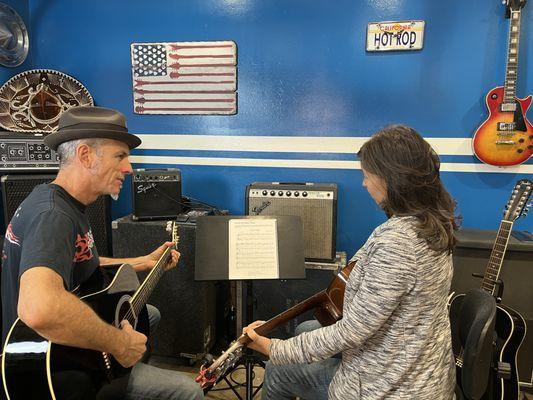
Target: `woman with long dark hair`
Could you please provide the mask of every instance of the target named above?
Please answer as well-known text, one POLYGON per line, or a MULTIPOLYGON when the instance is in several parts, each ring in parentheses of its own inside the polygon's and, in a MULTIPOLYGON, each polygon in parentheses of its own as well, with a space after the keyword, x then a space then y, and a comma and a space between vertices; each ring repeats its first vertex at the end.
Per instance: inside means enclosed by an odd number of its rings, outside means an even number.
POLYGON ((250 347, 269 356, 263 387, 263 399, 290 399, 296 396, 305 399, 453 399, 455 373, 447 308, 447 299, 453 274, 451 252, 455 242, 454 235, 457 225, 454 213, 455 203, 442 184, 439 173, 440 163, 437 155, 426 141, 412 128, 395 125, 381 130, 362 146, 359 152, 363 174, 363 185, 388 216, 388 220, 376 228, 363 246, 351 259, 357 261, 346 285, 342 319, 333 325, 305 332, 287 340, 270 339, 257 335, 253 329, 263 322, 257 321, 245 329, 251 339, 250 347), (343 358, 331 358, 340 352, 343 358))

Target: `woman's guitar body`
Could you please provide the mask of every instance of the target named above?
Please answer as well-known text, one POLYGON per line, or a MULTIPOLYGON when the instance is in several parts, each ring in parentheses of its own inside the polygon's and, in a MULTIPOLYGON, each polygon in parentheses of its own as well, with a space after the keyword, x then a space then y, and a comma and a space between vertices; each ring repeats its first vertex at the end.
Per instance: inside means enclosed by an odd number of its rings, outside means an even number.
MULTIPOLYGON (((346 283, 352 270, 356 262, 351 262, 339 272, 330 284, 327 289, 320 292, 297 304, 291 308, 265 322, 264 324, 255 329, 257 333, 264 336, 273 329, 282 324, 313 308, 315 317, 322 326, 326 326, 331 325, 342 318, 342 314, 344 294, 346 283)), ((206 392, 222 379, 231 371, 243 355, 243 347, 251 341, 247 335, 243 334, 233 342, 226 351, 209 365, 202 366, 196 380, 206 392)))
POLYGON ((518 67, 518 58, 520 30, 521 9, 525 2, 524 0, 507 0, 506 2, 509 8, 510 24, 505 86, 493 88, 486 96, 486 104, 490 115, 475 132, 473 142, 473 151, 478 158, 485 163, 497 166, 509 166, 521 164, 529 159, 533 153, 533 128, 526 115, 532 100, 532 96, 522 99, 516 98, 516 91, 518 67))

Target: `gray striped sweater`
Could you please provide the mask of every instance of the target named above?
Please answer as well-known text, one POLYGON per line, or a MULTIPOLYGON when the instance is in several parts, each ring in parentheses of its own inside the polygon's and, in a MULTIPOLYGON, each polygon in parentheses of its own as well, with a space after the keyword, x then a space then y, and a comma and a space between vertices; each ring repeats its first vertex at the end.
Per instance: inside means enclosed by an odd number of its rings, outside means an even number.
POLYGON ((342 361, 329 387, 329 399, 352 399, 452 399, 455 383, 455 370, 451 345, 451 336, 447 308, 447 299, 453 272, 451 255, 436 253, 429 249, 424 239, 418 238, 415 229, 416 220, 412 217, 393 217, 375 229, 365 244, 354 256, 357 262, 346 285, 342 320, 333 325, 309 332, 284 341, 273 339, 269 358, 274 364, 305 363, 321 360, 342 352, 342 361))

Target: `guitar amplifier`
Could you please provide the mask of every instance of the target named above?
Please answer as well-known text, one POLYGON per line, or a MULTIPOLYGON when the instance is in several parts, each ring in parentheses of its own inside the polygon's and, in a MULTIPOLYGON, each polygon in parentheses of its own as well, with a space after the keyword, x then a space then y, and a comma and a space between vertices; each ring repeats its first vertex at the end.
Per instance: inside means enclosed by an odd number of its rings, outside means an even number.
POLYGON ((39 173, 48 172, 57 172, 59 165, 59 159, 58 154, 43 143, 44 135, 35 133, 0 132, 0 172, 14 173, 29 172, 39 173))
MULTIPOLYGON (((28 196, 37 185, 54 181, 56 174, 21 174, 19 175, 5 175, 1 177, 1 182, 3 214, 4 222, 7 227, 12 217, 22 201, 28 196)), ((90 223, 92 232, 99 255, 104 256, 112 256, 111 233, 110 199, 109 196, 100 196, 96 201, 87 207, 86 213, 90 223)))
POLYGON ((336 241, 337 188, 336 184, 330 183, 252 183, 246 187, 246 215, 261 215, 298 216, 302 219, 304 235, 304 253, 306 261, 331 261, 335 259, 336 241))
MULTIPOLYGON (((204 357, 215 343, 217 319, 224 312, 218 307, 224 305, 224 299, 218 296, 224 294, 221 285, 213 281, 207 282, 199 282, 194 280, 196 224, 177 222, 179 239, 178 249, 181 254, 177 267, 164 273, 147 302, 158 308, 162 316, 158 329, 149 338, 153 355, 170 362, 183 360, 196 361, 204 357)), ((114 257, 134 257, 143 255, 152 251, 170 238, 166 229, 166 221, 135 221, 128 215, 112 221, 113 247, 114 257)))
POLYGON ((132 187, 133 191, 133 220, 150 220, 174 218, 182 212, 181 187, 181 172, 177 169, 137 169, 133 171, 132 187))

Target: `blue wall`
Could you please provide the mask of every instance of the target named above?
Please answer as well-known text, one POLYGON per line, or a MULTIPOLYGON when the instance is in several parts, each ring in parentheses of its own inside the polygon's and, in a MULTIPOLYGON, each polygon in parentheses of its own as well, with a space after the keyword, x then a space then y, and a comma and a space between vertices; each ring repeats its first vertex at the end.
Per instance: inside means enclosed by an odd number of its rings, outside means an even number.
MULTIPOLYGON (((438 149, 443 165, 443 179, 457 201, 466 226, 496 230, 513 184, 521 177, 533 178, 533 159, 521 166, 503 171, 480 164, 466 145, 477 127, 487 116, 483 97, 492 87, 503 85, 508 26, 503 7, 496 1, 354 0, 198 0, 194 1, 94 0, 89 2, 29 0, 19 12, 28 15, 32 38, 31 68, 52 68, 69 74, 86 85, 98 105, 119 109, 127 115, 130 130, 147 138, 154 133, 159 135, 156 143, 133 152, 137 167, 179 167, 183 172, 183 193, 239 215, 244 212, 244 186, 253 181, 335 182, 339 185, 338 249, 353 253, 383 217, 361 186, 361 173, 353 155, 357 146, 326 147, 338 138, 364 138, 388 123, 403 123, 413 126, 429 139, 452 139, 438 149), (209 41, 234 40, 238 48, 238 114, 233 116, 201 116, 139 115, 133 113, 130 44, 137 42, 209 41), (412 19, 426 20, 424 49, 412 52, 368 53, 364 50, 368 22, 412 19), (270 137, 287 137, 299 139, 294 147, 271 149, 266 144, 270 137), (257 148, 239 143, 246 137, 257 137, 257 148), (306 150, 301 149, 318 136, 324 142, 306 150), (221 139, 233 140, 234 147, 221 146, 221 139)), ((533 92, 532 4, 523 11, 518 96, 523 97, 533 92)), ((131 195, 126 191, 114 208, 115 218, 131 211, 131 195)), ((516 229, 533 230, 533 217, 517 223, 516 229)), ((0 78, 8 78, 2 68, 0 78)))

